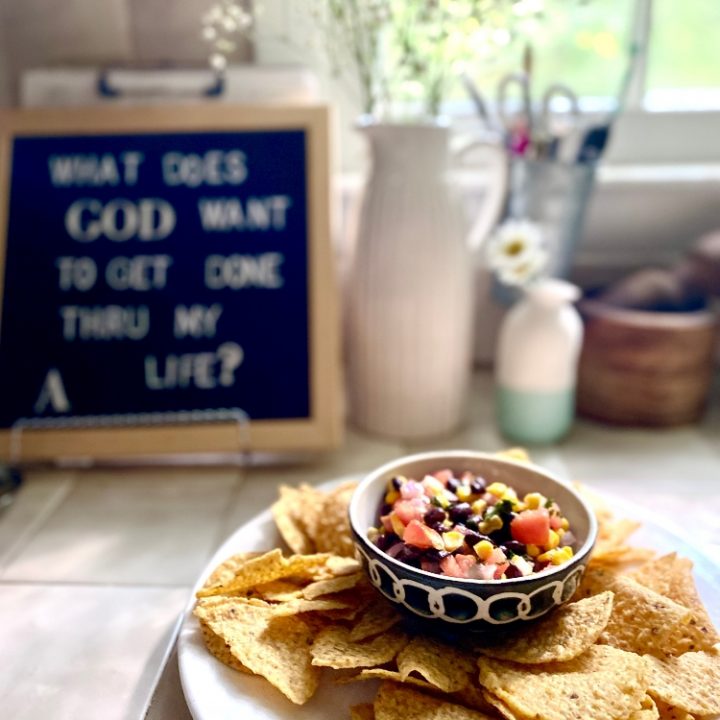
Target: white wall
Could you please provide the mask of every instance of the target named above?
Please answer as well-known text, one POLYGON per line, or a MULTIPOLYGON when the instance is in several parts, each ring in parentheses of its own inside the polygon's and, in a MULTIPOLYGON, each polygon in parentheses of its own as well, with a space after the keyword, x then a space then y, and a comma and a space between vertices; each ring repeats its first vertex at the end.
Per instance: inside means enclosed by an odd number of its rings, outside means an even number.
MULTIPOLYGON (((0 105, 17 102, 18 79, 22 71, 29 68, 75 65, 99 65, 142 62, 206 63, 208 55, 208 47, 201 37, 201 17, 214 0, 0 0, 0 105)), ((244 44, 238 55, 240 59, 250 57, 249 44, 244 44)))

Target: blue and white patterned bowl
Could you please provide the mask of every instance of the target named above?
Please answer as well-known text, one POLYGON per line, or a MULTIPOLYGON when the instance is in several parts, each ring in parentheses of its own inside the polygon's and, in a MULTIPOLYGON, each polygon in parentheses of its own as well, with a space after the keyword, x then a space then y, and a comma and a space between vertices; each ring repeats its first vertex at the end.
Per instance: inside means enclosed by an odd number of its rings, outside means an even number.
POLYGON ((432 623, 440 631, 495 631, 518 627, 543 615, 571 598, 581 580, 597 535, 597 524, 593 512, 573 489, 540 467, 497 457, 491 454, 467 451, 439 451, 404 457, 382 466, 365 477, 353 495, 349 509, 350 523, 359 557, 371 582, 380 592, 407 612, 432 623), (427 572, 405 564, 391 557, 374 545, 367 537, 368 528, 377 524, 377 513, 388 481, 397 474, 417 479, 443 468, 450 468, 458 475, 467 470, 483 477, 488 482, 502 482, 515 488, 520 496, 530 492, 538 492, 557 501, 577 540, 574 557, 567 563, 529 576, 502 580, 459 579, 427 572))

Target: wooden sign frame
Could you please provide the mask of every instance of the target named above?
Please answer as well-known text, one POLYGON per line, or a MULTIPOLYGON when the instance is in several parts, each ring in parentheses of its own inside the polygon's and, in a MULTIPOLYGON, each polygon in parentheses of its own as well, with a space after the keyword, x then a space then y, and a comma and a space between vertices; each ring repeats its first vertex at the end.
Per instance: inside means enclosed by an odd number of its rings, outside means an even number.
POLYGON ((338 298, 331 247, 329 125, 329 110, 322 106, 236 106, 200 104, 180 107, 152 106, 139 108, 95 107, 91 108, 0 111, 0 318, 2 310, 9 208, 12 143, 16 137, 94 135, 270 130, 305 130, 306 145, 306 178, 307 200, 308 276, 310 418, 252 421, 240 433, 237 422, 202 422, 114 427, 43 429, 0 430, 0 460, 30 462, 73 458, 122 459, 197 453, 233 453, 242 450, 273 451, 322 450, 336 446, 341 439, 340 366, 338 298))

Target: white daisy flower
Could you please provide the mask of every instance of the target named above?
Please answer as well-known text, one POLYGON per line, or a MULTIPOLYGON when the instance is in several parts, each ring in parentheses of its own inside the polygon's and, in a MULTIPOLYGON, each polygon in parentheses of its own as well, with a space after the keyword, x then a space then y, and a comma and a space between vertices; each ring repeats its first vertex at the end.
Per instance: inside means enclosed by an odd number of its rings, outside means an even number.
POLYGON ((544 245, 542 231, 538 225, 527 220, 508 220, 501 225, 489 242, 487 254, 490 267, 503 283, 515 285, 525 285, 537 276, 546 265, 548 258, 544 245))

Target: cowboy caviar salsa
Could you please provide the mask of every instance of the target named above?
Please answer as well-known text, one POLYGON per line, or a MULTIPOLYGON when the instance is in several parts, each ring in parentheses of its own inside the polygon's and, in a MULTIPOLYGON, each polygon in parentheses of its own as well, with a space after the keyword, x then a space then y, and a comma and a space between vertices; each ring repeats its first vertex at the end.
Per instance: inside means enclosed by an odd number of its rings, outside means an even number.
POLYGON ((487 483, 483 478, 467 471, 457 477, 450 469, 442 469, 419 480, 398 476, 389 479, 379 514, 379 526, 369 529, 369 537, 382 551, 404 563, 426 571, 451 577, 496 580, 526 576, 569 561, 573 556, 575 539, 557 503, 537 492, 528 493, 521 499, 512 487, 500 482, 487 483))

